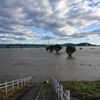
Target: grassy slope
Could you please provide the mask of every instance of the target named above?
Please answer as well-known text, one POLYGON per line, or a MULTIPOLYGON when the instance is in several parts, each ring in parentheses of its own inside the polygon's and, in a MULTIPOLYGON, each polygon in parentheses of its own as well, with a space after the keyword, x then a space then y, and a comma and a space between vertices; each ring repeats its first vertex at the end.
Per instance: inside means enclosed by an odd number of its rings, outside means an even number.
POLYGON ((70 91, 71 95, 71 100, 100 100, 100 81, 92 81, 94 82, 88 81, 66 81, 64 82, 60 82, 60 84, 62 84, 64 88, 65 91, 66 89, 70 91))

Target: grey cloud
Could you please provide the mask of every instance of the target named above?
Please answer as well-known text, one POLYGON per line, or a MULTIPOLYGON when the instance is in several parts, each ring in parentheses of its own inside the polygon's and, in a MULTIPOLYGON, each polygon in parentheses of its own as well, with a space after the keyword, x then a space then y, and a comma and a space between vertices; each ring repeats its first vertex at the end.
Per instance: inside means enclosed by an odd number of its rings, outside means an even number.
MULTIPOLYGON (((75 38, 88 38, 88 36, 100 36, 100 28, 98 29, 92 30, 79 33, 76 33, 72 35, 68 35, 62 34, 64 35, 60 36, 56 35, 58 36, 54 35, 54 37, 52 35, 52 37, 46 36, 52 39, 55 39, 53 38, 56 37, 58 38, 54 38, 60 40, 72 39, 75 38)), ((46 37, 45 36, 45 38, 46 38, 46 37)))
POLYGON ((93 35, 94 36, 95 35, 100 36, 100 28, 98 29, 92 30, 84 32, 79 33, 72 35, 71 36, 71 37, 78 38, 84 38, 85 37, 86 38, 91 35, 92 36, 93 35))
MULTIPOLYGON (((99 15, 100 11, 99 13, 100 6, 89 6, 93 4, 93 2, 88 2, 90 3, 85 4, 85 0, 83 3, 77 4, 77 10, 75 7, 70 14, 69 13, 67 19, 69 20, 67 21, 69 25, 76 26, 80 26, 84 27, 94 23, 100 23, 100 13, 99 15)), ((98 3, 99 5, 100 3, 100 2, 98 3)))

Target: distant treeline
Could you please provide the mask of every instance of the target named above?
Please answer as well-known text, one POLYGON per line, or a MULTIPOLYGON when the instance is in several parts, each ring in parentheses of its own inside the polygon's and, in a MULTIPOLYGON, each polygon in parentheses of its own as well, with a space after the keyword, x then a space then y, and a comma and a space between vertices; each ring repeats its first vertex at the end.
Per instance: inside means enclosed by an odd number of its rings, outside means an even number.
POLYGON ((1 48, 31 48, 36 47, 34 48, 42 47, 46 47, 48 45, 43 45, 31 44, 5 44, 3 45, 4 44, 0 45, 1 48))
MULTIPOLYGON (((48 45, 46 44, 0 44, 0 47, 3 48, 26 48, 29 47, 27 48, 37 47, 35 48, 42 47, 46 47, 48 45)), ((64 43, 66 44, 61 44, 61 46, 98 46, 93 44, 87 43, 80 43, 76 44, 70 43, 64 43)))

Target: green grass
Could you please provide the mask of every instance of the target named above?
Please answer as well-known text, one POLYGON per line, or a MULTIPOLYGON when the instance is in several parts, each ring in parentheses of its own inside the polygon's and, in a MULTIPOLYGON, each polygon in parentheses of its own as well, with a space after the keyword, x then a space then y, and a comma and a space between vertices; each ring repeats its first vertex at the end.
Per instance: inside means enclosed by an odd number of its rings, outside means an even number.
POLYGON ((64 88, 64 90, 69 90, 71 94, 71 100, 100 100, 100 81, 63 81, 65 82, 60 82, 60 84, 62 84, 64 88))

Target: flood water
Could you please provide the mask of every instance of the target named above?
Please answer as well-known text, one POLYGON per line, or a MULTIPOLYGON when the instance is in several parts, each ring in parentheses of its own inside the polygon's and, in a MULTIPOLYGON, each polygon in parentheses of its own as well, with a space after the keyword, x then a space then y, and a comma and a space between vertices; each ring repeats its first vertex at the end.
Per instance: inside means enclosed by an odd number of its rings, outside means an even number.
POLYGON ((96 80, 100 80, 100 47, 83 47, 83 48, 81 51, 77 46, 77 48, 76 52, 72 55, 74 57, 72 58, 68 58, 66 51, 65 53, 65 48, 64 48, 60 51, 58 55, 54 52, 50 53, 50 52, 45 50, 45 48, 21 48, 17 49, 13 48, 9 49, 0 49, 0 82, 5 81, 11 80, 13 79, 17 79, 22 77, 33 76, 32 82, 42 82, 45 80, 49 80, 49 76, 51 75, 57 79, 58 81, 77 80, 92 80, 90 81, 96 80))

